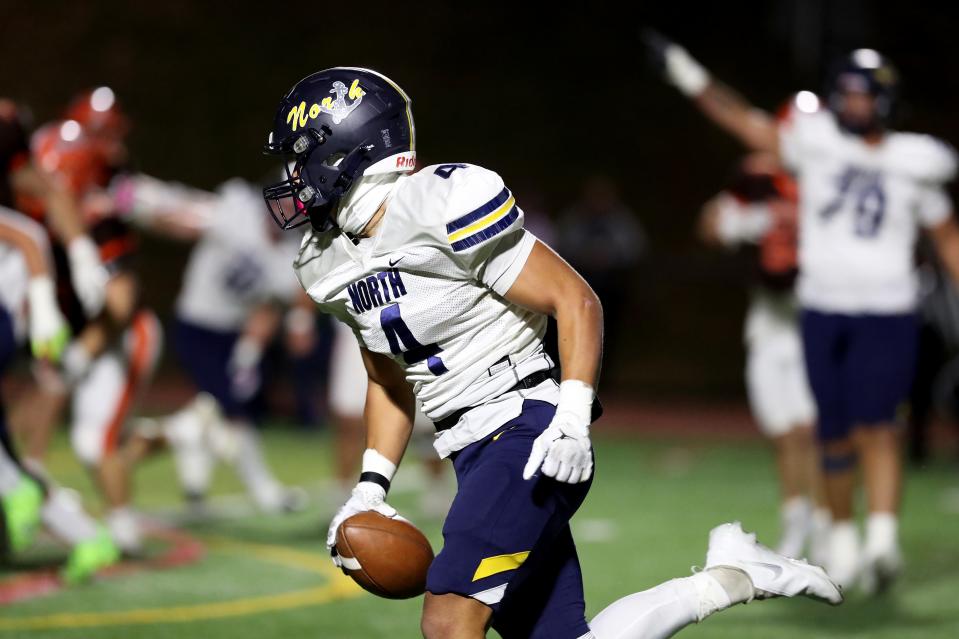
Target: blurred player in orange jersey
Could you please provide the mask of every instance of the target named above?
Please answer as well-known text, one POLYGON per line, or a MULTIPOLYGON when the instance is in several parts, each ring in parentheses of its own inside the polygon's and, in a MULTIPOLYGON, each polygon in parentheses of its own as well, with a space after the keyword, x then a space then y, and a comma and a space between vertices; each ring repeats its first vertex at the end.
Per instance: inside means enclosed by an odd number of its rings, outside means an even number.
MULTIPOLYGON (((5 367, 14 357, 21 340, 28 331, 34 358, 50 362, 59 361, 69 335, 69 329, 57 305, 48 237, 40 225, 12 209, 14 189, 29 193, 46 204, 51 213, 51 224, 67 244, 77 288, 89 308, 96 309, 102 302, 103 292, 97 290, 106 279, 95 253, 83 249, 92 242, 84 234, 75 203, 68 192, 46 178, 30 161, 26 137, 12 102, 0 99, 0 267, 0 368, 5 367), (78 240, 81 244, 78 260, 75 245, 78 240)), ((0 554, 15 553, 29 546, 36 527, 41 523, 72 548, 62 575, 69 583, 86 579, 101 567, 116 561, 118 553, 109 536, 83 510, 73 493, 29 472, 20 461, 9 433, 0 401, 0 525, 0 554)))
MULTIPOLYGON (((139 304, 139 281, 131 265, 138 241, 129 226, 108 210, 85 208, 86 219, 109 276, 103 313, 92 317, 81 310, 71 287, 60 287, 60 303, 71 322, 76 338, 64 355, 62 376, 46 373, 42 392, 24 407, 36 411, 42 406, 46 408, 45 428, 32 428, 27 453, 36 465, 43 456, 51 429, 68 397, 72 394, 71 441, 76 454, 94 473, 108 506, 107 522, 117 544, 129 554, 141 551, 139 527, 130 506, 130 478, 134 465, 154 448, 152 440, 123 432, 133 406, 149 381, 161 350, 162 334, 156 315, 139 304)), ((117 169, 110 149, 93 137, 75 119, 47 124, 32 137, 31 150, 36 164, 48 175, 83 201, 104 189, 117 169)), ((29 198, 22 198, 22 207, 43 220, 46 208, 29 198)), ((63 259, 58 259, 60 269, 69 268, 63 259)))
POLYGON ((805 556, 806 543, 810 542, 809 555, 816 564, 823 562, 829 522, 828 509, 817 507, 820 488, 817 451, 813 429, 815 406, 806 377, 793 288, 797 271, 797 196, 795 182, 782 170, 774 156, 756 153, 744 158, 728 188, 705 204, 700 219, 700 234, 707 243, 731 249, 746 245, 757 245, 759 283, 754 289, 745 324, 744 337, 748 352, 746 378, 749 403, 761 430, 774 444, 782 496, 780 554, 792 557, 805 556))

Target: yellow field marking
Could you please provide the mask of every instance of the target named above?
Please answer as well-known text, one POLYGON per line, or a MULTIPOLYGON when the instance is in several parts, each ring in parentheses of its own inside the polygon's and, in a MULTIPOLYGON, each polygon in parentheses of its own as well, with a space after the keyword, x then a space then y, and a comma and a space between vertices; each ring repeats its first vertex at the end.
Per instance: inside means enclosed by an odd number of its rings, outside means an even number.
POLYGON ((211 549, 233 552, 290 568, 305 570, 328 577, 328 582, 322 586, 283 593, 244 598, 227 601, 157 608, 81 613, 58 613, 27 617, 0 618, 0 630, 28 630, 153 624, 160 623, 180 623, 236 617, 324 604, 361 595, 363 591, 351 580, 334 567, 328 557, 280 546, 236 541, 224 538, 205 538, 211 549))
MULTIPOLYGON (((223 550, 246 555, 266 562, 280 565, 290 568, 308 571, 331 577, 346 577, 332 563, 330 556, 326 554, 318 554, 282 546, 239 541, 224 537, 210 537, 202 538, 208 547, 214 550, 223 550)), ((346 578, 346 581, 352 584, 352 580, 346 578)))

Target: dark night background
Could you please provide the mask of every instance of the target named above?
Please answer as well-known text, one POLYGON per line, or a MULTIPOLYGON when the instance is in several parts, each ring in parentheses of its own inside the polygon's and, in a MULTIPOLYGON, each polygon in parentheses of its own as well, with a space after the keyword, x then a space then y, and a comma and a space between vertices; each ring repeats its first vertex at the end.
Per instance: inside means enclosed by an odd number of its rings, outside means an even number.
MULTIPOLYGON (((616 180, 650 236, 650 251, 634 279, 622 282, 622 293, 633 296, 622 341, 612 346, 605 383, 650 396, 693 393, 705 396, 736 396, 742 392, 741 322, 750 270, 748 260, 710 252, 698 244, 692 229, 701 202, 718 190, 741 150, 645 67, 637 33, 642 26, 654 26, 682 43, 714 73, 763 108, 774 109, 791 91, 821 88, 823 74, 833 56, 861 46, 879 48, 897 64, 904 80, 900 127, 932 133, 959 144, 959 47, 955 43, 959 3, 792 0, 714 3, 679 0, 635 3, 627 10, 595 2, 541 4, 314 2, 32 2, 4 0, 0 5, 0 93, 30 105, 37 124, 57 116, 73 92, 101 84, 111 84, 135 124, 130 144, 138 167, 149 174, 209 188, 234 175, 257 180, 273 167, 260 153, 278 98, 299 78, 322 68, 339 65, 375 67, 397 81, 413 97, 420 155, 427 163, 467 161, 498 170, 510 184, 539 188, 552 211, 564 209, 588 174, 604 172, 616 180)), ((168 310, 187 248, 162 240, 148 240, 144 260, 148 302, 168 310)))

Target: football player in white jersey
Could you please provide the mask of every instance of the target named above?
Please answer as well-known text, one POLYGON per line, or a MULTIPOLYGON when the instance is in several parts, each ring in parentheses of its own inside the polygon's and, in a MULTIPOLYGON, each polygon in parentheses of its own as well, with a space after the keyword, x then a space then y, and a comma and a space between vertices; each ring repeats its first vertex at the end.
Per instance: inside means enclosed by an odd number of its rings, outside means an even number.
POLYGON ((897 528, 902 474, 896 408, 907 397, 915 363, 918 326, 915 314, 918 287, 913 251, 919 229, 926 230, 953 279, 959 279, 959 231, 944 184, 953 179, 957 164, 953 150, 931 136, 893 131, 889 127, 897 92, 897 73, 887 59, 872 49, 857 49, 837 65, 831 78, 827 109, 806 113, 797 111, 784 124, 746 102, 716 80, 681 47, 655 34, 646 41, 663 65, 668 80, 695 102, 705 115, 752 149, 774 153, 798 177, 800 209, 800 274, 796 292, 802 309, 802 330, 808 377, 816 400, 826 494, 833 519, 827 570, 846 587, 860 579, 864 591, 875 592, 890 582, 902 567, 897 528), (860 544, 853 509, 856 468, 862 469, 868 508, 864 542, 860 544))
MULTIPOLYGON (((266 462, 254 424, 259 416, 253 401, 261 385, 261 357, 280 325, 281 308, 308 302, 287 267, 297 253, 297 239, 280 234, 263 214, 263 202, 258 189, 241 179, 228 180, 215 194, 164 182, 136 173, 114 182, 111 190, 124 215, 141 226, 195 242, 176 303, 176 321, 173 340, 178 357, 200 393, 182 409, 164 418, 139 420, 139 430, 159 434, 172 444, 181 484, 188 499, 199 505, 207 490, 216 458, 226 459, 233 465, 255 504, 266 513, 300 509, 306 501, 302 491, 286 488, 278 481, 266 462)), ((287 322, 288 330, 312 331, 313 323, 287 322)))
POLYGON ((704 205, 700 218, 700 234, 707 243, 729 249, 751 244, 756 246, 756 275, 744 329, 744 340, 747 348, 746 385, 750 407, 760 429, 774 444, 781 489, 781 536, 776 552, 791 557, 809 556, 817 564, 824 562, 829 519, 828 510, 821 503, 818 455, 813 429, 815 406, 806 376, 799 325, 799 315, 793 289, 797 271, 797 188, 794 180, 782 170, 775 156, 754 152, 740 162, 727 188, 704 205), (803 551, 808 542, 810 551, 807 556, 803 551))
POLYGON ((595 294, 563 260, 523 228, 523 214, 499 174, 461 162, 435 165, 408 176, 415 165, 415 136, 409 97, 391 80, 369 69, 342 67, 313 73, 296 84, 281 100, 265 150, 288 160, 288 179, 263 190, 275 219, 286 229, 309 223, 295 267, 303 286, 320 308, 348 325, 359 341, 368 375, 365 415, 368 441, 359 482, 330 525, 327 542, 337 563, 336 529, 348 516, 371 509, 391 518, 398 513, 384 501, 411 434, 415 396, 437 429, 436 451, 453 462, 459 488, 443 528, 444 546, 429 569, 421 628, 427 639, 480 638, 492 626, 504 637, 596 638, 600 639, 666 637, 718 610, 755 597, 806 595, 839 604, 842 594, 820 568, 782 557, 755 542, 736 522, 712 530, 705 571, 618 600, 586 624, 581 572, 568 522, 585 497, 592 479, 593 455, 589 435, 602 348, 602 312, 595 294), (557 320, 562 383, 553 380, 554 364, 542 349, 547 314, 557 320))

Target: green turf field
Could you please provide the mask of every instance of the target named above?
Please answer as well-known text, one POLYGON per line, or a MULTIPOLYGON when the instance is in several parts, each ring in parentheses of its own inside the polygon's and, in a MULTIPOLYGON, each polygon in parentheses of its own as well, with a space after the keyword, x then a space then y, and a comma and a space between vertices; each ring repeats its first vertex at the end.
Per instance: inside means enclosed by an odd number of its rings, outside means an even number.
MULTIPOLYGON (((0 608, 0 637, 134 638, 189 637, 244 639, 315 637, 327 638, 418 637, 419 600, 392 602, 364 594, 331 570, 322 544, 329 508, 318 489, 329 468, 327 439, 279 431, 266 435, 269 454, 282 479, 311 488, 318 503, 306 513, 282 517, 231 515, 209 523, 182 526, 191 536, 205 543, 206 555, 200 562, 176 568, 134 572, 0 608)), ((775 542, 777 530, 771 460, 761 442, 704 443, 687 440, 649 441, 599 436, 597 441, 598 473, 590 497, 573 523, 584 567, 589 614, 593 614, 615 598, 689 572, 690 566, 703 563, 707 530, 718 522, 739 518, 763 540, 775 542)), ((893 592, 879 600, 865 600, 853 594, 839 609, 803 601, 778 600, 734 608, 686 630, 681 636, 747 639, 812 639, 830 637, 910 638, 959 637, 959 518, 955 496, 959 481, 954 469, 943 465, 912 474, 908 481, 903 535, 909 571, 893 592)), ((179 504, 170 461, 162 459, 148 464, 138 475, 139 502, 147 511, 168 511, 179 504)), ((60 440, 50 465, 61 480, 83 490, 93 505, 90 483, 60 440)), ((412 482, 399 479, 393 504, 421 526, 438 548, 440 524, 417 515, 418 495, 401 487, 412 482)), ((0 569, 0 581, 19 578, 62 552, 42 542, 17 567, 0 569)), ((219 470, 215 487, 217 495, 235 494, 240 488, 227 469, 219 470)), ((418 475, 413 463, 399 475, 418 475)), ((166 544, 155 542, 152 551, 162 553, 166 544)))

